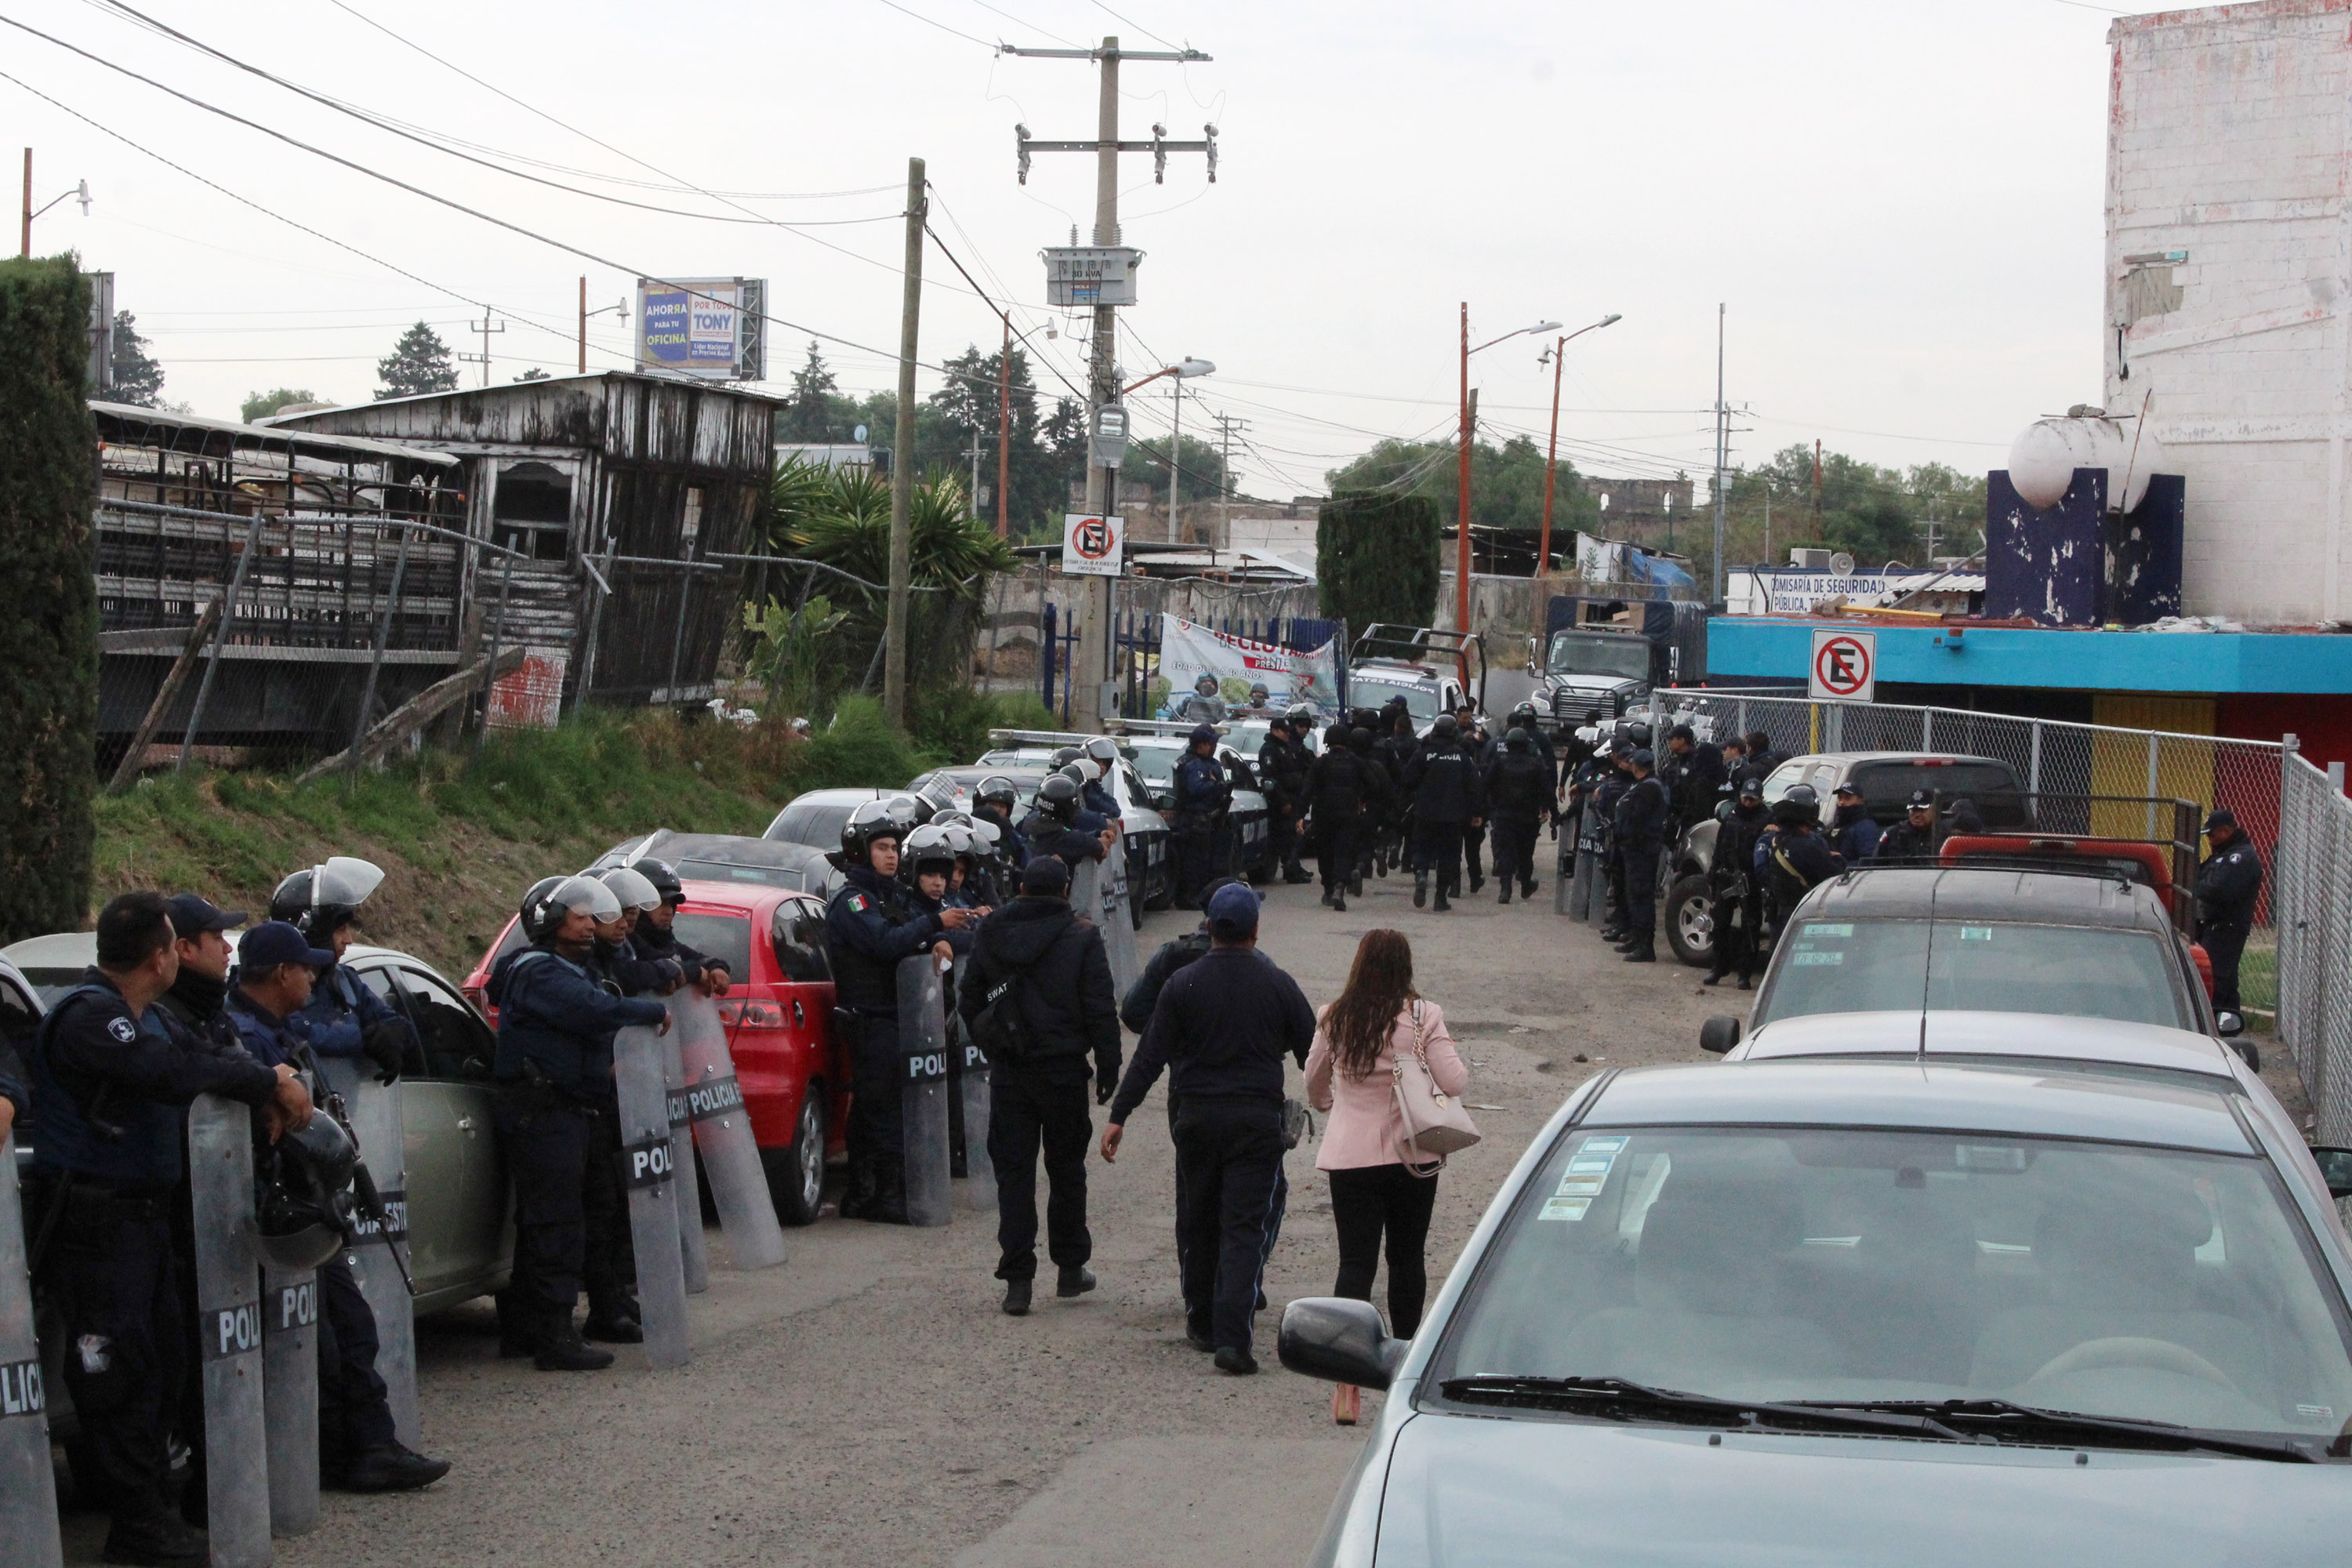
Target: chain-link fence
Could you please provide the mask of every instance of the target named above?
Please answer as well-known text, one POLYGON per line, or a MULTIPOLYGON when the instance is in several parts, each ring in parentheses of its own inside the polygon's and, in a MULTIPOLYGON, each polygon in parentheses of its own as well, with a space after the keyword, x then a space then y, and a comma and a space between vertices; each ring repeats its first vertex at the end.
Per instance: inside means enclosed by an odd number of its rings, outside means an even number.
MULTIPOLYGON (((2195 803, 2200 812, 2230 809, 2270 867, 2277 867, 2281 829, 2281 742, 2116 728, 1942 708, 1816 701, 1778 691, 1691 689, 1659 691, 1659 710, 1711 721, 1716 740, 1763 731, 1775 750, 1789 754, 1882 751, 1990 758, 2006 763, 2029 795, 2097 797, 2089 826, 2097 835, 2140 839, 2152 832, 2148 802, 2169 799, 2195 803)), ((2256 925, 2242 960, 2241 991, 2248 1011, 2268 1014, 2279 1010, 2279 952, 2273 903, 2285 874, 2267 878, 2256 925)))
POLYGON ((2276 984, 2278 1031, 2289 1048, 2316 1113, 2316 1142, 2336 1146, 2352 1142, 2352 968, 2344 960, 2352 948, 2352 805, 2337 779, 2290 752, 2282 765, 2280 831, 2273 867, 2276 919, 2276 984))

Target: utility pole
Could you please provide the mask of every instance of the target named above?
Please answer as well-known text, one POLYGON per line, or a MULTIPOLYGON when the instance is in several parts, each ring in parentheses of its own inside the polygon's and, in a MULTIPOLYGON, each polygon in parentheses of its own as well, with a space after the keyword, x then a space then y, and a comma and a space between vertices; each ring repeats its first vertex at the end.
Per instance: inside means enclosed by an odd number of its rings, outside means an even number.
POLYGON ((916 371, 927 200, 924 159, 909 157, 905 227, 901 339, 892 469, 883 699, 886 719, 902 727, 906 721, 907 643, 911 564, 910 522, 916 416, 916 371))
POLYGON ((20 235, 20 258, 29 259, 31 252, 31 228, 33 215, 33 168, 34 150, 27 146, 24 149, 23 166, 23 193, 20 235))
POLYGON ((1252 426, 1249 421, 1221 414, 1210 416, 1220 428, 1222 479, 1221 498, 1230 502, 1235 495, 1231 461, 1232 440, 1235 432, 1244 431, 1252 426))
POLYGON ((1724 484, 1727 436, 1727 409, 1725 400, 1725 355, 1724 351, 1726 303, 1718 302, 1718 383, 1715 411, 1717 441, 1713 485, 1715 519, 1713 589, 1710 601, 1719 605, 1725 598, 1726 500, 1724 484))
POLYGON ((985 450, 981 442, 981 433, 976 424, 971 434, 971 444, 965 454, 971 460, 971 479, 968 499, 968 521, 978 521, 979 515, 980 460, 985 450))
POLYGON ((1467 634, 1471 628, 1472 578, 1471 526, 1471 478, 1475 417, 1469 384, 1470 353, 1466 300, 1460 307, 1460 392, 1456 570, 1457 583, 1456 631, 1467 634))
POLYGON ((482 342, 482 351, 478 354, 459 353, 456 357, 462 362, 480 363, 481 368, 483 387, 489 385, 490 366, 489 338, 494 333, 503 333, 506 329, 505 323, 498 321, 486 310, 485 318, 479 322, 468 322, 467 330, 480 335, 482 342))
POLYGON ((998 479, 996 490, 996 531, 1000 541, 1008 538, 1009 497, 1009 395, 1012 335, 1009 315, 1003 320, 1003 336, 1000 357, 999 402, 998 479))
MULTIPOLYGON (((1204 126, 1205 139, 1199 142, 1171 142, 1158 125, 1151 142, 1121 142, 1118 132, 1118 70, 1122 59, 1177 63, 1207 61, 1212 58, 1195 49, 1159 52, 1121 50, 1117 36, 1106 36, 1096 50, 1003 47, 1003 53, 1019 57, 1092 60, 1098 68, 1098 119, 1097 137, 1091 142, 1032 140, 1024 127, 1018 129, 1022 182, 1025 183, 1032 152, 1092 152, 1097 159, 1097 194, 1093 244, 1103 248, 1120 245, 1118 208, 1118 156, 1123 152, 1152 152, 1162 179, 1169 151, 1202 151, 1208 155, 1210 182, 1215 179, 1215 129, 1204 126)), ((1087 432, 1091 446, 1098 410, 1119 402, 1120 389, 1117 366, 1116 307, 1097 299, 1094 308, 1088 374, 1087 432)), ((1115 584, 1107 577, 1087 591, 1076 667, 1091 683, 1108 679, 1112 672, 1111 605, 1115 584)), ((1107 515, 1118 507, 1116 468, 1097 463, 1089 453, 1084 505, 1088 515, 1107 515)), ((1095 703, 1088 702, 1081 721, 1089 728, 1100 723, 1095 703)))
POLYGON ((1179 478, 1181 460, 1181 423, 1182 378, 1171 379, 1171 389, 1175 399, 1170 453, 1170 475, 1167 543, 1179 543, 1178 508, 1180 497, 1179 478))

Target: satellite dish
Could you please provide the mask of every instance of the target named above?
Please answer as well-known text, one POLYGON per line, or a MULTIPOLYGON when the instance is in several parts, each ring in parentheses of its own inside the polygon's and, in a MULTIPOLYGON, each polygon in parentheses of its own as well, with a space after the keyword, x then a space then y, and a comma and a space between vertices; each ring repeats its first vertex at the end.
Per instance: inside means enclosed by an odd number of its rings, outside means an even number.
POLYGON ((868 437, 868 427, 862 424, 855 427, 853 434, 854 440, 863 444, 868 437))
POLYGON ((1830 557, 1830 565, 1832 573, 1838 575, 1849 575, 1853 573, 1855 565, 1854 558, 1849 553, 1838 551, 1830 557))

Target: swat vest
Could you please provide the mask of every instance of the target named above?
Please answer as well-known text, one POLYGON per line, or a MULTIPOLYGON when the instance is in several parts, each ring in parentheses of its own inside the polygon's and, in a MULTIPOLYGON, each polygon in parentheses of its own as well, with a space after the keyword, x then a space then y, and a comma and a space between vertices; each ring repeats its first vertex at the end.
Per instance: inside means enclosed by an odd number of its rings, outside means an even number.
MULTIPOLYGON (((94 1118, 58 1078, 51 1058, 56 1026, 68 1009, 94 998, 121 1002, 120 993, 96 983, 84 983, 66 994, 43 1018, 27 1064, 33 1092, 34 1164, 37 1170, 78 1173, 82 1177, 119 1188, 167 1187, 180 1182, 184 1168, 184 1108, 115 1092, 106 1095, 94 1118), (121 1131, 119 1139, 98 1131, 99 1120, 121 1131)), ((137 1032, 168 1042, 173 1037, 156 1007, 151 1005, 137 1023, 137 1032)))

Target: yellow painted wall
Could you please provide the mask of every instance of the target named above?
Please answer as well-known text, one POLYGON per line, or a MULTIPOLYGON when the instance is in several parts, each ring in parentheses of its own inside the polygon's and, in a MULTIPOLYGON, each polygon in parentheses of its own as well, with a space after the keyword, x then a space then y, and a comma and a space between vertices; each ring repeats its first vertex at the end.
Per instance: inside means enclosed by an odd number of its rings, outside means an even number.
MULTIPOLYGON (((2162 696, 2118 693, 2095 695, 2093 722, 2119 729, 2162 731, 2171 735, 2212 735, 2215 731, 2215 700, 2210 697, 2162 696)), ((2197 803, 2200 816, 2215 803, 2214 747, 2194 741, 2168 739, 2158 742, 2156 795, 2197 803)), ((2094 740, 2091 790, 2095 795, 2144 798, 2149 795, 2147 742, 2142 737, 2100 733, 2094 740)), ((2148 833, 2145 812, 2123 806, 2101 806, 2095 812, 2094 829, 2104 836, 2139 837, 2148 833)))

